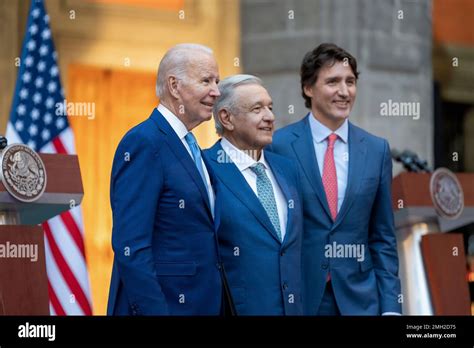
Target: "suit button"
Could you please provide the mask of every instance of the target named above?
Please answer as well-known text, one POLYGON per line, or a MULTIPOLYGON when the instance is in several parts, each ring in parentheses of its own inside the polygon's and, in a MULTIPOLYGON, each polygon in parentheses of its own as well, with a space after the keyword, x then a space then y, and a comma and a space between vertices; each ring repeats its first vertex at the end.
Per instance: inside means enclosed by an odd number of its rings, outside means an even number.
POLYGON ((283 256, 285 255, 285 251, 281 251, 280 255, 283 256))
POLYGON ((287 283, 283 283, 282 288, 284 289, 282 290, 287 290, 288 288, 288 287, 287 283))
POLYGON ((221 266, 220 263, 216 263, 216 266, 218 270, 221 270, 221 266))
POLYGON ((322 264, 322 269, 327 269, 328 268, 328 264, 326 263, 324 264, 322 264))

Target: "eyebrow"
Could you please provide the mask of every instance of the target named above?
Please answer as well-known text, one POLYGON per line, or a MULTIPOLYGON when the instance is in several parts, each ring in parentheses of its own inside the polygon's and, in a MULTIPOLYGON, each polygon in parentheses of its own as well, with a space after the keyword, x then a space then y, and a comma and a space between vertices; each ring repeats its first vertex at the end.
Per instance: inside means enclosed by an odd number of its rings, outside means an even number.
MULTIPOLYGON (((265 103, 261 101, 257 101, 252 104, 250 104, 250 107, 251 109, 257 106, 264 106, 265 104, 265 103)), ((273 101, 269 101, 271 102, 267 105, 269 105, 273 106, 273 101)))
MULTIPOLYGON (((329 77, 324 80, 327 82, 334 81, 338 81, 345 78, 341 77, 342 76, 331 76, 333 77, 329 77)), ((344 79, 348 80, 356 80, 355 76, 349 76, 344 79)))

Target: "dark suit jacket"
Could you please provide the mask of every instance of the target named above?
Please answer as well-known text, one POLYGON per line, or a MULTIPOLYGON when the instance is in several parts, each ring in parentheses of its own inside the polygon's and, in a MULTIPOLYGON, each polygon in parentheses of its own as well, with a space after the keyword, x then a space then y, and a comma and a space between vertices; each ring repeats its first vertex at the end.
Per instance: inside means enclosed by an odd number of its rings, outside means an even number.
POLYGON ((214 146, 203 152, 218 179, 215 187, 217 199, 216 210, 220 216, 218 235, 221 256, 225 267, 229 285, 238 315, 301 315, 303 310, 301 288, 301 251, 303 220, 299 189, 299 184, 294 164, 279 155, 265 152, 265 157, 288 203, 288 220, 285 239, 281 242, 267 214, 259 200, 237 167, 226 155, 218 141, 214 146), (228 161, 222 161, 226 156, 228 161))
POLYGON ((109 296, 108 315, 217 315, 221 313, 222 288, 221 271, 217 247, 217 239, 215 231, 219 217, 212 218, 207 192, 196 166, 183 144, 164 117, 155 108, 149 118, 129 131, 119 144, 113 161, 110 196, 113 214, 112 244, 115 255, 109 296))
POLYGON ((348 144, 349 148, 349 166, 347 187, 344 200, 335 222, 331 217, 315 154, 308 115, 302 120, 277 131, 273 138, 272 151, 297 161, 303 188, 304 225, 303 260, 305 314, 317 314, 325 287, 327 275, 330 271, 334 293, 342 315, 378 315, 384 312, 402 312, 398 297, 401 292, 398 274, 398 260, 391 197, 392 167, 391 153, 387 141, 368 133, 349 122, 348 144), (326 245, 364 245, 364 258, 361 262, 353 257, 326 257, 326 245))

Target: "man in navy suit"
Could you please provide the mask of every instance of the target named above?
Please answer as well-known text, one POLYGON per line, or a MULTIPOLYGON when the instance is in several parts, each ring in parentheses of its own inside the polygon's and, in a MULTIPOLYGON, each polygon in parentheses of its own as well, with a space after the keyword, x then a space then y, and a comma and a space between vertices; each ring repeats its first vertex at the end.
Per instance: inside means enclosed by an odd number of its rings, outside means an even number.
POLYGON ((212 117, 212 108, 219 94, 217 84, 219 80, 218 67, 210 49, 204 46, 193 44, 181 44, 170 49, 161 60, 158 72, 156 90, 161 103, 152 112, 149 118, 129 131, 120 142, 114 158, 111 181, 111 201, 113 216, 112 244, 115 255, 109 296, 108 315, 219 315, 222 311, 222 266, 219 260, 215 230, 217 217, 214 213, 215 196, 212 184, 212 174, 204 161, 191 130, 212 117))
POLYGON ((312 315, 377 315, 401 313, 400 294, 400 284, 398 276, 398 263, 391 197, 392 166, 390 149, 386 140, 370 134, 347 120, 355 101, 358 74, 356 59, 345 50, 332 44, 322 44, 304 56, 301 68, 301 87, 305 104, 311 111, 305 118, 276 132, 271 150, 295 160, 298 164, 303 190, 304 228, 303 254, 305 313, 312 315))
POLYGON ((298 177, 294 164, 279 155, 262 150, 271 142, 274 128, 274 116, 272 112, 272 100, 259 79, 251 75, 236 75, 225 79, 218 85, 221 95, 214 106, 214 114, 217 132, 222 138, 211 148, 205 151, 205 156, 217 177, 216 192, 216 209, 220 216, 218 236, 222 260, 225 266, 230 289, 238 315, 301 315, 303 311, 301 289, 301 251, 303 220, 298 177))

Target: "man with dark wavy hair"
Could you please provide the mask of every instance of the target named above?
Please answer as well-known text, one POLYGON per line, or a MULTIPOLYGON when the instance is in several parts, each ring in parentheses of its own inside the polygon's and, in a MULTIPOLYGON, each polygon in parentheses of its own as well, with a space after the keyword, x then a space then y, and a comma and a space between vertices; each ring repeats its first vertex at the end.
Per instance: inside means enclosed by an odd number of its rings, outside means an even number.
POLYGON ((398 262, 391 197, 392 164, 389 146, 386 140, 370 134, 347 120, 355 102, 358 76, 356 59, 348 52, 334 44, 323 43, 305 55, 300 70, 302 94, 310 113, 302 120, 277 131, 273 138, 272 151, 296 160, 302 181, 304 218, 303 265, 305 313, 311 315, 384 315, 401 313, 400 297, 400 282, 398 276, 398 262))

